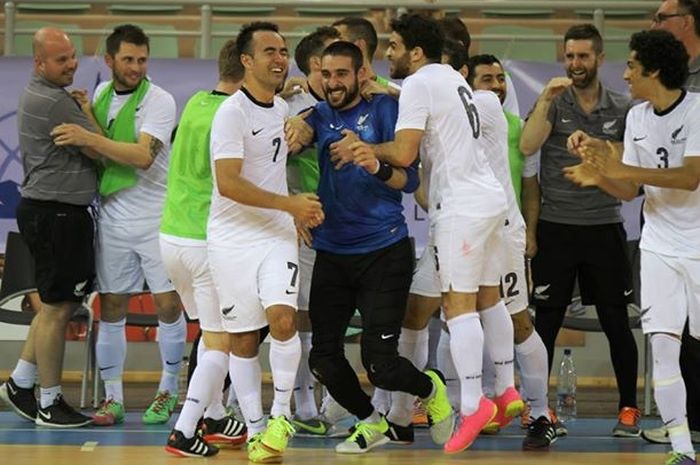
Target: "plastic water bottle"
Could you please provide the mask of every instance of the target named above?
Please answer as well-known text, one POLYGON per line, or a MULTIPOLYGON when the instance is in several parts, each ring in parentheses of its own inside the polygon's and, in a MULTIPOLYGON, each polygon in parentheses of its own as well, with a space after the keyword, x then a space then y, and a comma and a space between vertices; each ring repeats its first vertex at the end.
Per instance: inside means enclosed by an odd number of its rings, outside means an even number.
POLYGON ((573 360, 571 349, 565 349, 559 371, 556 412, 560 421, 565 422, 575 421, 577 412, 576 407, 576 379, 577 377, 573 360))

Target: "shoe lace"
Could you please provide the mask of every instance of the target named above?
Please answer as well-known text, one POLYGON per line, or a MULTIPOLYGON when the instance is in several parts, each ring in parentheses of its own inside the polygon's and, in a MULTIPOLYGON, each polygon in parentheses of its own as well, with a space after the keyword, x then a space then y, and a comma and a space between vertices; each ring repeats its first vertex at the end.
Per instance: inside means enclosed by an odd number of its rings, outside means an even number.
POLYGON ((268 429, 273 436, 280 438, 289 437, 293 436, 296 431, 294 427, 284 416, 272 419, 269 424, 268 429))
MULTIPOLYGON (((359 422, 354 426, 354 431, 351 436, 346 440, 350 442, 355 442, 359 436, 364 436, 365 438, 369 438, 378 432, 378 431, 368 424, 369 423, 359 422)), ((364 442, 368 442, 367 440, 364 442)))
POLYGON ((619 413, 619 422, 625 425, 632 426, 637 424, 641 415, 639 410, 635 408, 625 407, 619 413))
POLYGON ((155 398, 150 408, 154 413, 159 413, 167 409, 167 404, 170 398, 170 394, 165 391, 163 392, 159 392, 155 398))

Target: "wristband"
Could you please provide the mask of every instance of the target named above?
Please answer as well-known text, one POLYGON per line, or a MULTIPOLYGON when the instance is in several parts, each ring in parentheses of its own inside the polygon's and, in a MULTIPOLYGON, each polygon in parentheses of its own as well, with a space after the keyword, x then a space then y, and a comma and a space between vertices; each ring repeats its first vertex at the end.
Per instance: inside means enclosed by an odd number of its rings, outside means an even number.
POLYGON ((383 182, 385 182, 389 180, 393 174, 393 170, 392 166, 384 162, 380 162, 379 170, 373 175, 378 179, 383 182))

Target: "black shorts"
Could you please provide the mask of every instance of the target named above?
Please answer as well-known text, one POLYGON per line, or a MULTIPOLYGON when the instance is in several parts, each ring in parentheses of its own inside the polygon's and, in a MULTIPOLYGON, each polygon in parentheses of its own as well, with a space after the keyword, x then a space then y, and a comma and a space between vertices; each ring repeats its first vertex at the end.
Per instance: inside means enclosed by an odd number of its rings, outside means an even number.
POLYGON ((79 302, 91 292, 95 275, 94 232, 94 225, 92 217, 87 207, 47 201, 40 201, 22 198, 17 208, 17 221, 20 232, 34 259, 36 284, 42 301, 49 304, 68 302, 79 302))
POLYGON ((549 307, 562 307, 570 303, 577 277, 583 305, 605 304, 614 305, 623 305, 633 301, 633 288, 630 263, 627 252, 626 231, 621 223, 585 226, 561 224, 539 220, 537 234, 538 252, 531 262, 533 285, 533 302, 536 306, 549 307))

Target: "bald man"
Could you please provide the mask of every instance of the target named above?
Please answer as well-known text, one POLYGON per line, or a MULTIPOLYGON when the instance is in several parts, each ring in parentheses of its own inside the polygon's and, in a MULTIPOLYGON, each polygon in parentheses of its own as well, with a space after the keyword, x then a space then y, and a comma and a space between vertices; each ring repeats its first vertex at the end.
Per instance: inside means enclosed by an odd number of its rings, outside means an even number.
POLYGON ((41 28, 33 37, 34 68, 31 78, 20 99, 17 113, 20 149, 25 176, 21 186, 21 199, 16 213, 19 230, 35 261, 35 280, 41 300, 41 309, 32 323, 28 337, 17 365, 7 382, 0 386, 0 397, 21 416, 41 426, 64 428, 85 426, 93 420, 70 407, 63 398, 60 385, 65 344, 64 334, 70 317, 91 290, 94 274, 93 221, 88 209, 96 195, 97 175, 94 162, 76 146, 56 146, 51 135, 52 128, 62 123, 74 123, 94 132, 95 127, 65 87, 71 85, 78 65, 73 43, 62 30, 54 28, 41 28), (40 397, 38 405, 34 390, 38 375, 40 397))

